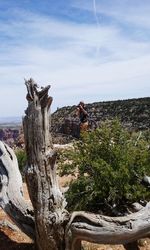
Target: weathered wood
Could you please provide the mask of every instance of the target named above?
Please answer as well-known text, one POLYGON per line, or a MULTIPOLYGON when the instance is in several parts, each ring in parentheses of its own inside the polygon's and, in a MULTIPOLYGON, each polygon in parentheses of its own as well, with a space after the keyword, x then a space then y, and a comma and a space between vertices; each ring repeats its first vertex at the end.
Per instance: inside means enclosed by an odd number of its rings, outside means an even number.
POLYGON ((38 249, 45 250, 51 249, 52 250, 64 250, 65 248, 64 233, 66 221, 68 220, 68 212, 65 210, 66 202, 62 193, 59 188, 58 182, 56 174, 56 167, 55 163, 56 159, 56 153, 53 147, 51 139, 49 132, 49 116, 48 112, 52 101, 52 98, 48 96, 48 91, 51 86, 48 86, 39 91, 37 89, 37 85, 31 78, 26 84, 28 92, 27 97, 28 103, 28 107, 26 111, 26 115, 23 122, 24 126, 25 142, 26 149, 28 161, 28 165, 26 177, 29 190, 29 194, 34 208, 35 213, 36 237, 36 241, 38 249))
POLYGON ((20 229, 30 237, 34 239, 35 235, 34 225, 33 210, 32 206, 28 203, 27 203, 23 197, 22 180, 21 174, 20 174, 18 166, 17 159, 13 151, 9 146, 4 143, 0 141, 0 205, 3 209, 15 223, 20 229))
MULTIPOLYGON (((127 216, 121 217, 109 217, 96 214, 81 212, 74 212, 67 227, 66 234, 66 238, 67 246, 66 250, 70 250, 70 246, 72 247, 71 250, 75 250, 75 245, 77 241, 82 241, 82 240, 95 243, 104 244, 121 244, 126 245, 127 248, 131 245, 127 243, 134 242, 141 238, 143 238, 150 234, 150 203, 148 203, 146 207, 140 210, 139 212, 131 214, 127 216)), ((131 249, 134 250, 134 248, 131 249)))

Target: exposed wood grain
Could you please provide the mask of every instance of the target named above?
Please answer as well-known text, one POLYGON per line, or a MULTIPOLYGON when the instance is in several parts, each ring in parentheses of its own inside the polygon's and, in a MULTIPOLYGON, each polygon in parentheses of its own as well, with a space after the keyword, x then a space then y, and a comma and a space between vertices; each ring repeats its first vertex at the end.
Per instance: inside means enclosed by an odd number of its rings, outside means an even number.
POLYGON ((33 238, 35 237, 34 225, 33 210, 33 209, 29 203, 27 203, 23 196, 22 182, 22 178, 18 167, 17 159, 12 149, 7 145, 3 142, 0 141, 0 205, 3 209, 15 223, 20 229, 30 237, 33 238))
POLYGON ((48 86, 39 91, 38 91, 36 83, 31 79, 28 81, 26 81, 28 101, 28 107, 26 111, 26 115, 24 118, 24 126, 25 142, 28 161, 28 165, 26 177, 29 190, 29 194, 34 208, 35 213, 36 235, 36 241, 38 248, 42 250, 55 249, 64 249, 65 245, 64 236, 65 225, 68 218, 68 213, 65 209, 66 203, 65 199, 59 187, 56 172, 56 167, 55 163, 56 159, 56 152, 53 147, 51 138, 49 132, 49 110, 52 100, 52 98, 48 96, 48 91, 50 87, 48 86))

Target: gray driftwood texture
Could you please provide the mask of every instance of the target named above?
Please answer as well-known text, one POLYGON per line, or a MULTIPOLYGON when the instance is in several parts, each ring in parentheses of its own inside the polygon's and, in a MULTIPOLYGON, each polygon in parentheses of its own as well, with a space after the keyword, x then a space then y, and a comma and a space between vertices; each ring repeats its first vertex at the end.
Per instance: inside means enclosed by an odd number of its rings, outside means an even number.
POLYGON ((49 132, 49 110, 52 102, 52 98, 48 96, 49 86, 40 89, 32 79, 26 81, 28 106, 23 122, 24 130, 26 151, 28 160, 26 177, 30 198, 33 206, 33 210, 22 197, 22 180, 18 168, 16 157, 12 150, 8 146, 1 142, 0 143, 0 205, 19 227, 21 230, 34 239, 39 250, 81 250, 81 240, 97 243, 108 244, 123 244, 126 249, 138 249, 136 241, 141 238, 146 237, 150 232, 150 204, 148 203, 146 207, 137 212, 124 217, 108 217, 97 214, 87 213, 81 211, 70 214, 65 210, 66 202, 64 196, 59 187, 56 172, 56 166, 55 164, 57 155, 53 147, 51 138, 49 132))
POLYGON ((23 197, 22 180, 21 174, 20 174, 18 166, 17 159, 13 151, 9 146, 4 143, 0 141, 0 205, 21 230, 29 236, 34 239, 35 235, 34 223, 33 210, 32 206, 28 203, 27 203, 23 197))

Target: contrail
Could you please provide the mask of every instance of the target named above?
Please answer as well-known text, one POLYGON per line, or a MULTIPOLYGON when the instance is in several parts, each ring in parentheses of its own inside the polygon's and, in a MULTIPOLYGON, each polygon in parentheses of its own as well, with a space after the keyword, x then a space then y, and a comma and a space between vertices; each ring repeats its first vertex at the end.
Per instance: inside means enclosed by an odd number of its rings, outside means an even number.
POLYGON ((98 27, 99 27, 100 23, 99 25, 99 22, 97 14, 96 1, 97 0, 93 0, 93 6, 95 19, 98 27))
MULTIPOLYGON (((99 21, 97 14, 96 1, 97 0, 93 0, 93 6, 94 14, 97 26, 97 28, 100 28, 100 24, 99 21)), ((97 50, 96 54, 98 57, 100 50, 100 48, 97 44, 97 49, 95 50, 97 50)))

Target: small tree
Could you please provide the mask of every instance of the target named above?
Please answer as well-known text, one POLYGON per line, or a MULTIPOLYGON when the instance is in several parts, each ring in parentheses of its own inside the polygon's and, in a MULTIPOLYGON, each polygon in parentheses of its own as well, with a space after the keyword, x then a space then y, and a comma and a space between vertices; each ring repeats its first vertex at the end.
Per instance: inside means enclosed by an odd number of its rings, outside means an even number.
POLYGON ((102 123, 101 127, 89 133, 82 133, 81 140, 74 143, 74 148, 64 152, 60 157, 59 167, 62 174, 77 172, 79 177, 72 181, 69 190, 67 194, 68 208, 72 210, 76 209, 80 210, 83 209, 89 211, 96 212, 101 211, 106 214, 114 214, 118 211, 119 214, 126 212, 126 207, 130 205, 134 202, 144 202, 150 199, 150 194, 146 186, 141 185, 144 175, 150 175, 150 167, 149 169, 150 159, 149 149, 150 141, 147 133, 146 137, 143 135, 139 137, 139 133, 130 133, 122 127, 118 119, 111 121, 107 121, 102 123))

